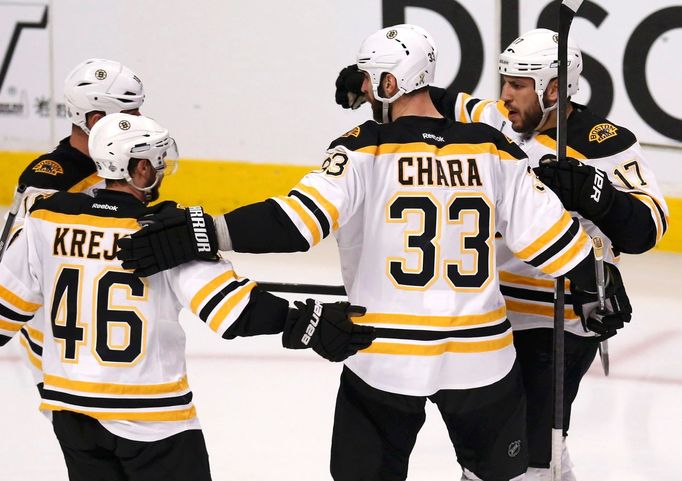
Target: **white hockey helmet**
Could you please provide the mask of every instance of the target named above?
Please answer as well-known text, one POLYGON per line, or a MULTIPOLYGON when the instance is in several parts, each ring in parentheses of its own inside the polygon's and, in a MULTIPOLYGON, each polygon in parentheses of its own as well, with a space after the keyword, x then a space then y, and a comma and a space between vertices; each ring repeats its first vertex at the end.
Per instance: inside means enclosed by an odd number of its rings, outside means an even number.
POLYGON ((121 179, 125 180, 136 189, 147 194, 159 183, 164 174, 171 174, 176 170, 178 154, 175 140, 169 136, 169 132, 152 119, 142 116, 138 116, 121 113, 115 113, 106 116, 96 123, 92 130, 88 140, 88 144, 90 155, 96 165, 98 176, 106 179, 117 180, 121 179), (131 159, 148 159, 157 173, 154 185, 141 187, 134 184, 128 170, 131 159))
POLYGON ((434 82, 437 54, 437 50, 433 38, 422 28, 414 25, 402 24, 384 28, 367 37, 363 42, 357 55, 357 63, 358 69, 368 74, 373 90, 374 98, 383 103, 385 113, 388 109, 388 105, 396 100, 404 94, 429 85, 434 82), (388 98, 381 95, 379 87, 384 73, 390 73, 396 78, 398 90, 394 95, 388 98))
MULTIPOLYGON (((535 83, 535 88, 543 114, 543 123, 548 112, 556 108, 556 104, 549 106, 545 106, 543 100, 544 92, 550 81, 558 76, 558 34, 552 30, 544 29, 535 29, 527 32, 512 42, 499 56, 498 70, 501 75, 532 78, 535 83)), ((583 65, 582 56, 580 50, 574 41, 569 37, 568 42, 567 70, 568 96, 576 95, 579 88, 579 80, 583 65)))
POLYGON ((128 68, 118 62, 104 59, 89 59, 76 66, 66 78, 64 90, 67 115, 71 122, 79 127, 87 134, 90 134, 86 124, 86 114, 93 111, 102 111, 108 114, 140 108, 144 102, 145 96, 141 80, 128 68))

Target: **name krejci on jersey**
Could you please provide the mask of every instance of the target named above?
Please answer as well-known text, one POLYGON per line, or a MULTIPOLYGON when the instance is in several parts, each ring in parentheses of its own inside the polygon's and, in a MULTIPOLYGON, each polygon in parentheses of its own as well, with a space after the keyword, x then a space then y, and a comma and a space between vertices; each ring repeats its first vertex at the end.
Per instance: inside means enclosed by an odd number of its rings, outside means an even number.
POLYGON ((428 156, 418 157, 403 157, 398 160, 398 183, 405 186, 432 186, 455 187, 481 187, 482 183, 476 159, 472 158, 464 160, 456 159, 443 160, 428 156))
POLYGON ((113 260, 116 256, 117 249, 116 244, 117 240, 126 235, 125 233, 114 233, 112 239, 111 244, 107 247, 101 246, 101 242, 104 240, 105 232, 97 230, 90 230, 65 227, 57 227, 55 233, 53 245, 53 255, 58 256, 87 258, 88 259, 98 259, 113 260))

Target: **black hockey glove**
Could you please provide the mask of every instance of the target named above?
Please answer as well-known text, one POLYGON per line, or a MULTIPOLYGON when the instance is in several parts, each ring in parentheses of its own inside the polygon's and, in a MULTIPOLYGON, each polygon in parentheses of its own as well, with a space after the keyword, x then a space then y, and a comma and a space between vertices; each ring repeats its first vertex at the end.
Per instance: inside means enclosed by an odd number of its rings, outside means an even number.
POLYGON ((193 260, 217 260, 217 238, 212 217, 204 213, 201 207, 180 208, 176 205, 170 205, 137 220, 143 227, 132 235, 118 240, 117 245, 120 249, 117 253, 117 258, 122 261, 123 268, 133 270, 136 275, 146 277, 193 260))
POLYGON ((368 100, 361 90, 364 79, 364 73, 360 71, 355 63, 342 69, 337 77, 335 85, 336 89, 335 95, 336 103, 340 105, 345 109, 350 108, 354 110, 358 108, 368 100))
POLYGON ((562 203, 567 210, 577 212, 585 218, 595 222, 607 214, 614 201, 615 189, 604 172, 591 166, 586 165, 575 159, 569 157, 564 161, 557 161, 554 155, 545 155, 540 161, 539 166, 534 169, 535 173, 544 184, 557 194, 562 203))
POLYGON ((580 317, 585 329, 596 333, 602 341, 615 335, 618 330, 631 320, 632 308, 623 284, 622 276, 616 266, 608 263, 604 263, 606 281, 605 290, 605 311, 599 309, 598 297, 596 292, 585 291, 571 283, 571 291, 574 310, 580 317))
POLYGON ((351 321, 349 317, 365 315, 365 307, 355 306, 347 302, 324 303, 308 298, 305 303, 295 302, 295 308, 290 310, 284 329, 282 340, 283 346, 290 349, 303 349, 312 347, 315 352, 325 359, 335 362, 342 361, 358 351, 369 347, 376 336, 374 327, 357 325, 351 321))

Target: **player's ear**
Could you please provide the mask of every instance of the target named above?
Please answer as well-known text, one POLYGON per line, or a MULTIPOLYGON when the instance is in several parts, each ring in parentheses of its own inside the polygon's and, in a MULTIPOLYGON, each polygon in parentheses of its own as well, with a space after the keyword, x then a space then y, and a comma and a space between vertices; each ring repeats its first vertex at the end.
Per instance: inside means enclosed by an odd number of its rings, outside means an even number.
POLYGON ((93 112, 88 112, 86 115, 86 125, 88 129, 92 129, 92 128, 99 120, 103 118, 106 114, 105 112, 97 111, 91 111, 93 112))
POLYGON ((386 73, 381 79, 383 90, 388 98, 389 98, 396 94, 398 90, 398 84, 396 78, 390 73, 386 73))
POLYGON ((545 100, 544 102, 545 106, 549 106, 553 105, 557 102, 558 98, 558 79, 554 78, 548 84, 546 88, 544 94, 545 100))

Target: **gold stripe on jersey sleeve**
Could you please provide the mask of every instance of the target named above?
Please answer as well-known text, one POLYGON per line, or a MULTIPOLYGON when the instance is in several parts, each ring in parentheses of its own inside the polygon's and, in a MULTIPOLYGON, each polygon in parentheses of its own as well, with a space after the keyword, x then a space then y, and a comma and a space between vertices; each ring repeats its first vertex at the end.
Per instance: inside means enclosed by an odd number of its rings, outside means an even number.
POLYGON ((460 109, 459 116, 458 120, 463 123, 469 123, 469 121, 466 114, 466 104, 471 97, 471 95, 466 93, 462 93, 462 101, 460 109))
POLYGON ((338 230, 338 224, 339 212, 335 205, 324 197, 318 190, 311 186, 306 185, 302 183, 298 183, 293 189, 298 189, 312 196, 327 212, 332 220, 333 227, 332 225, 333 230, 338 230))
POLYGON ((231 279, 236 279, 235 270, 229 270, 222 273, 210 281, 197 292, 190 302, 190 308, 193 313, 197 314, 199 310, 199 306, 206 300, 208 296, 212 293, 221 285, 231 279))
POLYGON ((389 324, 418 326, 441 327, 452 327, 473 326, 485 324, 505 318, 506 314, 505 305, 495 310, 480 314, 476 314, 456 316, 428 316, 404 314, 376 313, 368 313, 361 317, 353 318, 353 322, 357 324, 389 324))
POLYGON ((39 407, 40 410, 61 411, 68 411, 86 415, 93 418, 101 420, 117 420, 140 421, 158 422, 173 421, 181 421, 190 420, 196 417, 196 411, 194 406, 181 410, 159 411, 154 412, 138 410, 134 411, 129 411, 113 412, 78 409, 51 404, 47 402, 42 402, 39 407))
POLYGON ((44 340, 44 333, 28 325, 26 325, 22 328, 26 331, 26 333, 33 342, 37 342, 38 343, 43 344, 44 340))
MULTIPOLYGON (((430 154, 436 157, 463 155, 490 154, 498 156, 502 160, 519 160, 507 151, 499 150, 495 144, 491 142, 485 142, 474 144, 448 144, 441 148, 433 145, 422 142, 402 143, 388 143, 380 145, 378 148, 372 147, 372 151, 377 155, 385 155, 405 153, 410 154, 430 154)), ((364 151, 364 149, 360 149, 357 151, 364 151)))
POLYGON ((99 183, 103 182, 103 178, 102 178, 96 174, 98 173, 94 173, 79 182, 68 189, 68 192, 75 193, 82 192, 98 184, 99 183))
POLYGON ((312 241, 311 247, 319 243, 321 239, 321 232, 313 218, 298 201, 290 197, 280 196, 278 198, 284 202, 293 210, 294 210, 299 217, 304 223, 312 235, 312 241))
POLYGON ((541 271, 549 275, 552 275, 563 268, 566 264, 572 261, 576 257, 586 244, 589 238, 585 232, 581 228, 579 239, 568 249, 562 255, 552 262, 544 267, 539 268, 541 271))
POLYGON ((528 246, 520 251, 515 253, 516 256, 525 261, 526 261, 534 257, 539 252, 549 246, 548 244, 572 222, 572 218, 568 212, 564 211, 562 217, 544 233, 528 246))
POLYGON ((370 354, 409 355, 416 356, 436 356, 448 353, 480 353, 500 350, 512 344, 514 335, 510 332, 502 338, 483 341, 452 341, 443 343, 426 345, 420 344, 393 343, 381 342, 373 342, 371 346, 359 352, 370 354))
POLYGON ((20 331, 24 324, 24 323, 17 322, 9 320, 6 320, 0 319, 0 329, 2 329, 6 331, 16 333, 20 331))
POLYGON ((656 242, 660 241, 664 233, 663 230, 663 222, 660 215, 659 211, 653 199, 647 195, 638 194, 632 193, 631 195, 643 202, 649 208, 652 213, 655 223, 657 232, 656 237, 656 242))
POLYGON ((27 357, 30 363, 38 370, 42 371, 42 360, 33 352, 25 338, 22 336, 20 339, 20 343, 26 351, 27 357))
MULTIPOLYGON (((500 271, 499 274, 500 281, 504 283, 518 284, 536 287, 541 287, 549 289, 553 289, 556 281, 547 279, 541 279, 524 276, 519 275, 504 271, 500 271)), ((570 285, 570 281, 565 279, 565 289, 569 289, 570 285)))
POLYGON ((230 313, 235 306, 257 286, 254 282, 251 282, 242 287, 223 304, 217 312, 215 316, 210 321, 209 326, 213 331, 218 332, 218 329, 223 321, 230 313))
POLYGON ((185 376, 176 381, 166 383, 143 385, 124 384, 112 383, 104 383, 73 380, 49 374, 44 374, 44 380, 45 386, 48 386, 75 391, 100 394, 123 395, 149 395, 172 394, 185 391, 189 388, 187 377, 185 376))
MULTIPOLYGON (((554 314, 554 306, 545 304, 545 305, 534 304, 512 300, 508 298, 505 298, 507 307, 509 311, 526 314, 531 314, 538 315, 550 318, 553 318, 554 314)), ((569 321, 578 320, 579 318, 575 313, 572 308, 568 307, 564 309, 564 317, 565 321, 569 321)))
POLYGON ((141 228, 136 219, 130 218, 101 217, 85 214, 63 214, 41 209, 31 213, 31 217, 53 223, 71 225, 80 225, 93 227, 110 228, 122 228, 136 231, 141 228))
POLYGON ((472 115, 473 122, 479 122, 484 109, 488 105, 494 102, 490 100, 483 100, 478 103, 474 109, 472 115))
POLYGON ((38 310, 42 305, 42 304, 33 303, 25 300, 5 287, 0 284, 0 298, 23 311, 32 313, 38 310))
MULTIPOLYGON (((556 145, 556 141, 547 135, 545 134, 538 134, 535 138, 539 143, 550 149, 555 152, 557 147, 556 145)), ((578 151, 568 146, 566 148, 566 156, 574 158, 580 160, 585 160, 588 158, 578 151)))

